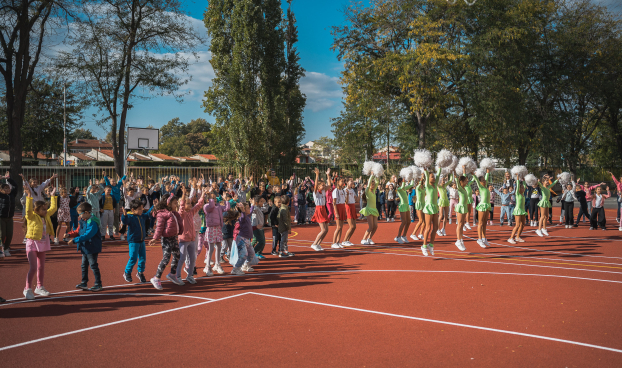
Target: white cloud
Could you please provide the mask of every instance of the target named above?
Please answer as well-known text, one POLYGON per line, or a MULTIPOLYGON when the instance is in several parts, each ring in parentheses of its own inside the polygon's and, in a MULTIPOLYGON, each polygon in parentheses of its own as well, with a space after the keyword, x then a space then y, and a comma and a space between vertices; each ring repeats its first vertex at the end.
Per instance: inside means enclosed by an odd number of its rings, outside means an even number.
POLYGON ((307 96, 307 108, 313 112, 317 112, 331 108, 338 104, 343 97, 343 93, 337 77, 331 77, 323 73, 311 72, 306 72, 306 76, 302 78, 300 83, 301 91, 307 96))

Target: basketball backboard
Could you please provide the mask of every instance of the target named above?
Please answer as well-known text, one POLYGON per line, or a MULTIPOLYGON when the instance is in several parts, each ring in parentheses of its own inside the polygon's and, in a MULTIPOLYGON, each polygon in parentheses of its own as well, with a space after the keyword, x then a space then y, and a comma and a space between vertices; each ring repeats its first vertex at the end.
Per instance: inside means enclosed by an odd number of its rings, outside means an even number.
POLYGON ((159 150, 159 129, 146 128, 142 128, 128 127, 127 144, 127 150, 159 150))

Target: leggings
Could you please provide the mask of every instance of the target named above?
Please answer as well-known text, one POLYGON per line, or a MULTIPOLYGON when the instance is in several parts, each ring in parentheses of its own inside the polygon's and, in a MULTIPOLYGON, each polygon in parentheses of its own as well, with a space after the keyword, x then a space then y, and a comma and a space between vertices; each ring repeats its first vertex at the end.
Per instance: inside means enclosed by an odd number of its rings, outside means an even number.
POLYGON ((574 206, 574 202, 570 202, 564 201, 562 203, 562 207, 565 214, 565 225, 573 225, 574 223, 574 217, 573 212, 574 206))
POLYGON ((162 260, 158 266, 156 274, 156 278, 161 278, 165 268, 168 264, 170 260, 172 254, 173 258, 171 264, 171 274, 176 274, 177 270, 177 266, 180 258, 180 252, 177 235, 172 237, 162 237, 162 246, 163 256, 162 260))
MULTIPOLYGON (((190 277, 193 273, 196 262, 197 250, 196 240, 192 241, 183 242, 179 243, 180 253, 180 258, 179 263, 188 263, 188 274, 190 277)), ((177 267, 176 275, 179 279, 181 276, 181 271, 182 267, 177 267)))
POLYGON ((226 238, 228 239, 223 239, 221 248, 220 252, 221 258, 230 251, 233 242, 233 238, 226 238))
POLYGON ((388 200, 386 203, 386 217, 387 219, 394 218, 395 216, 396 205, 394 200, 388 200))
POLYGON ((448 218, 451 219, 452 215, 452 214, 454 211, 455 205, 459 203, 458 200, 452 198, 451 200, 450 198, 449 213, 448 218))
POLYGON ((327 206, 328 214, 328 219, 330 223, 334 217, 334 207, 332 201, 331 203, 327 203, 326 208, 327 206))
POLYGON ((531 221, 537 221, 539 218, 539 208, 537 205, 538 202, 535 200, 531 200, 530 202, 529 209, 529 213, 531 221))
POLYGON ((487 220, 492 221, 494 220, 494 208, 495 208, 493 203, 491 203, 491 207, 489 211, 489 219, 487 220))
POLYGON ((45 257, 45 252, 31 251, 27 253, 27 257, 29 264, 29 269, 26 280, 26 289, 31 289, 31 282, 34 276, 35 272, 37 273, 37 287, 43 286, 45 257))

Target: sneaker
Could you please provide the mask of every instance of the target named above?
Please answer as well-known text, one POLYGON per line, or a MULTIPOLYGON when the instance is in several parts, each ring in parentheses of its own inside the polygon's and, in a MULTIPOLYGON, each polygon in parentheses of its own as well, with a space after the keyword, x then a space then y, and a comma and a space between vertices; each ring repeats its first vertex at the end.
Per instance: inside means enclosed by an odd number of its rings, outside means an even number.
POLYGON ((206 275, 206 276, 210 277, 213 276, 213 272, 212 271, 209 267, 210 266, 206 266, 203 270, 206 275))
POLYGON ((483 248, 486 248, 486 246, 482 239, 478 239, 477 242, 478 245, 483 248))
POLYGON ((547 230, 546 229, 542 229, 541 231, 545 236, 549 236, 549 234, 547 230))
POLYGON ((163 290, 163 288, 161 284, 161 280, 155 277, 154 277, 150 279, 150 280, 154 287, 158 290, 163 290))
POLYGON ((422 245, 421 248, 422 252, 424 256, 428 256, 427 245, 422 245))
POLYGON ((423 240, 424 238, 425 237, 421 234, 418 235, 419 240, 423 240))
POLYGON ((24 245, 27 241, 27 238, 24 238, 23 241, 24 245))
POLYGON ((231 272, 231 275, 245 275, 245 274, 240 268, 236 268, 234 267, 231 272))
POLYGON ((77 289, 85 290, 85 291, 89 289, 89 288, 86 283, 81 283, 77 285, 76 286, 77 289))
POLYGON ((57 239, 55 236, 54 241, 54 245, 59 245, 58 237, 57 239))
POLYGON ((472 226, 475 227, 477 227, 477 223, 475 221, 472 226))
POLYGON ((49 291, 46 290, 45 287, 41 286, 42 287, 36 287, 34 293, 43 296, 48 296, 50 295, 49 291))
POLYGON ((321 251, 323 250, 319 244, 314 244, 310 247, 314 250, 317 251, 321 251))
POLYGON ((375 243, 370 239, 372 238, 368 239, 368 244, 371 245, 375 245, 375 243))
POLYGON ((111 241, 115 241, 117 240, 113 237, 115 236, 109 236, 109 238, 111 241))
POLYGON ((185 284, 182 280, 180 280, 174 275, 170 273, 168 274, 167 274, 166 278, 175 284, 181 286, 185 284))
POLYGON ((447 223, 452 224, 452 220, 453 219, 449 218, 449 222, 447 223))
POLYGON ((516 241, 512 238, 510 238, 506 241, 511 244, 516 244, 516 241))
POLYGON ((390 222, 390 219, 388 218, 387 217, 386 222, 390 222))
POLYGON ((4 250, 4 252, 0 252, 1 253, 6 257, 10 257, 11 255, 10 251, 7 249, 8 250, 4 250))
POLYGON ((260 259, 266 259, 264 258, 266 257, 261 254, 257 254, 257 257, 260 259))
POLYGON ((340 244, 343 246, 349 246, 347 247, 354 245, 354 244, 349 241, 346 241, 340 244))
POLYGON ((517 240, 515 241, 519 243, 523 243, 525 242, 522 238, 518 237, 514 240, 517 240))
POLYGON ((218 264, 212 267, 212 271, 217 273, 219 274, 223 274, 225 273, 221 266, 219 265, 221 264, 218 264))
POLYGON ((508 223, 508 227, 513 227, 514 226, 513 223, 508 223))
POLYGON ((467 231, 467 227, 466 224, 464 225, 462 230, 464 231, 462 232, 467 231))
POLYGON ((342 247, 337 243, 333 243, 331 246, 331 248, 335 249, 339 249, 342 247))
POLYGON ((89 289, 92 292, 98 292, 103 290, 103 287, 100 285, 95 285, 89 289))
POLYGON ((590 227, 589 231, 590 230, 594 230, 594 227, 590 227))
POLYGON ((619 231, 622 231, 622 225, 620 228, 619 226, 619 231))
POLYGON ((487 246, 491 246, 490 245, 485 237, 484 239, 482 239, 484 244, 487 246))
MULTIPOLYGON (((574 224, 573 227, 578 227, 578 224, 574 224)), ((622 230, 621 229, 621 231, 622 231, 622 230)))
POLYGON ((191 284, 195 284, 198 282, 193 278, 194 277, 189 275, 185 278, 187 279, 185 280, 191 284))
POLYGON ((462 241, 461 240, 457 240, 455 243, 455 244, 460 251, 465 251, 466 249, 462 241))
POLYGON ((131 275, 128 273, 124 272, 123 275, 123 277, 126 282, 130 282, 131 283, 133 281, 131 275))
POLYGON ((446 234, 447 236, 446 231, 444 227, 442 230, 442 236, 446 236, 446 234))
POLYGON ((429 245, 428 243, 428 250, 433 257, 434 255, 434 246, 431 242, 429 245))
POLYGON ((603 228, 600 230, 605 231, 606 231, 606 228, 603 228))
POLYGON ((23 292, 24 295, 26 299, 31 300, 35 299, 35 295, 33 293, 31 289, 25 289, 23 292))
POLYGON ((244 265, 247 267, 243 268, 243 271, 248 272, 253 272, 256 270, 251 267, 253 266, 248 265, 244 265))
POLYGON ((270 255, 277 256, 278 256, 278 253, 274 251, 270 253, 272 254, 270 255))
POLYGON ((287 252, 286 255, 288 257, 294 257, 295 255, 295 254, 291 252, 287 252))
POLYGON ((542 232, 541 233, 541 229, 540 231, 539 229, 534 232, 539 236, 542 237, 544 236, 542 232))
POLYGON ((465 227, 470 230, 471 230, 471 228, 468 223, 465 223, 465 227))
POLYGON ((437 230, 436 234, 439 236, 443 236, 441 230, 439 230, 441 229, 437 230))
POLYGON ((282 258, 286 258, 287 256, 285 253, 281 252, 280 252, 278 257, 282 258))
POLYGON ((401 238, 402 237, 395 237, 394 240, 395 241, 400 244, 403 244, 403 242, 401 238))
POLYGON ((402 236, 401 239, 403 243, 409 243, 409 242, 405 236, 402 236))
POLYGON ((140 281, 140 283, 146 283, 147 281, 144 275, 144 273, 139 272, 138 271, 136 275, 140 281))
POLYGON ((124 241, 125 240, 125 236, 123 235, 121 235, 120 238, 121 241, 124 241))
POLYGON ((361 242, 361 245, 368 245, 369 243, 367 239, 363 239, 361 242))
POLYGON ((414 240, 415 241, 419 240, 419 238, 415 235, 410 235, 410 238, 414 240))

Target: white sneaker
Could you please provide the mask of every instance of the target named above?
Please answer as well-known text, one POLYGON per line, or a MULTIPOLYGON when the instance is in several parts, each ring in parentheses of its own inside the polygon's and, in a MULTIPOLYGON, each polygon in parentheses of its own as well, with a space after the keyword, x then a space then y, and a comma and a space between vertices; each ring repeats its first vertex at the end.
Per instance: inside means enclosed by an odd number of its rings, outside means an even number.
POLYGON ((446 232, 445 228, 443 228, 442 231, 442 235, 445 236, 447 235, 446 232))
POLYGON ((418 235, 419 240, 423 240, 424 238, 425 237, 421 234, 418 235))
POLYGON ((473 225, 473 227, 477 227, 477 223, 474 222, 473 225))
POLYGON ((429 243, 431 244, 428 244, 428 250, 433 257, 434 255, 434 248, 433 244, 429 243))
POLYGON ((375 243, 370 239, 372 238, 368 239, 368 244, 371 245, 375 245, 375 243))
POLYGON ((321 251, 323 250, 320 245, 315 244, 311 246, 312 249, 316 251, 321 251))
POLYGON ((150 280, 153 286, 158 290, 163 290, 163 287, 161 285, 161 281, 158 279, 154 277, 150 279, 150 280))
POLYGON ((43 296, 48 296, 50 295, 49 291, 48 291, 42 286, 40 287, 36 287, 34 293, 43 296))
POLYGON ((1 253, 4 255, 2 256, 8 257, 12 256, 11 255, 10 251, 8 249, 6 250, 3 251, 5 252, 0 252, 1 253))
POLYGON ((619 231, 622 231, 622 225, 620 228, 619 226, 619 231))
POLYGON ((33 294, 32 289, 25 289, 23 292, 24 295, 26 299, 31 300, 35 299, 35 295, 33 294))
POLYGON ((363 239, 361 242, 361 245, 368 245, 369 243, 367 239, 363 239))
POLYGON ((506 241, 508 241, 508 243, 512 244, 516 244, 516 241, 512 238, 510 238, 506 241))
POLYGON ((203 270, 206 275, 207 276, 209 277, 214 275, 213 274, 213 273, 209 266, 206 266, 203 270))
POLYGON ((525 242, 522 238, 518 237, 516 238, 516 242, 520 243, 524 243, 525 242))
POLYGON ((123 235, 121 235, 120 238, 121 241, 124 241, 125 240, 125 236, 123 235))
POLYGON ((24 238, 23 241, 24 245, 27 241, 27 238, 24 238))
POLYGON ((471 228, 469 224, 467 222, 465 225, 467 229, 471 230, 471 228))
POLYGON ((245 275, 245 274, 241 269, 237 268, 234 267, 232 271, 231 270, 231 275, 245 275))
POLYGON ((397 237, 393 239, 395 240, 393 241, 395 241, 400 244, 403 244, 403 242, 401 238, 402 237, 397 237))
POLYGON ((452 224, 452 220, 453 219, 449 218, 449 224, 452 224))
POLYGON ((437 230, 436 234, 439 236, 443 236, 441 230, 439 230, 441 229, 437 230))
POLYGON ((403 243, 409 243, 409 242, 405 236, 402 236, 401 239, 403 243))
POLYGON ((490 244, 488 242, 486 238, 484 238, 483 241, 486 246, 490 246, 490 244))
POLYGON ((457 240, 455 243, 455 244, 460 251, 465 251, 466 249, 464 245, 461 241, 462 240, 457 240))
POLYGON ((542 237, 544 236, 542 232, 541 233, 541 229, 540 231, 539 229, 534 232, 539 236, 542 237))
POLYGON ((388 218, 386 218, 386 222, 390 222, 390 219, 388 218))
POLYGON ((422 245, 421 247, 422 253, 425 255, 423 256, 428 256, 427 246, 426 245, 422 245))
POLYGON ((338 243, 333 243, 331 246, 331 248, 335 249, 339 249, 341 248, 338 243))
POLYGON ((410 238, 416 241, 420 239, 415 235, 410 235, 410 238))
POLYGON ((192 277, 194 276, 189 275, 186 277, 186 281, 190 283, 191 284, 197 284, 197 281, 192 277))
POLYGON ((58 237, 57 239, 55 236, 54 241, 54 245, 59 245, 58 237))
POLYGON ((549 234, 547 230, 546 229, 542 229, 541 231, 545 236, 549 236, 549 234))
POLYGON ((225 273, 220 264, 216 264, 213 268, 212 266, 212 271, 222 275, 223 274, 225 273))
POLYGON ((483 248, 486 248, 486 246, 482 239, 478 239, 477 242, 478 245, 483 248))
POLYGON ((247 272, 251 272, 255 270, 250 266, 248 264, 244 264, 241 269, 242 271, 247 272))
POLYGON ((175 284, 181 286, 185 284, 185 283, 177 278, 176 275, 170 274, 171 273, 167 274, 166 278, 175 284))
POLYGON ((465 224, 463 227, 463 232, 466 231, 467 231, 467 227, 465 224))

